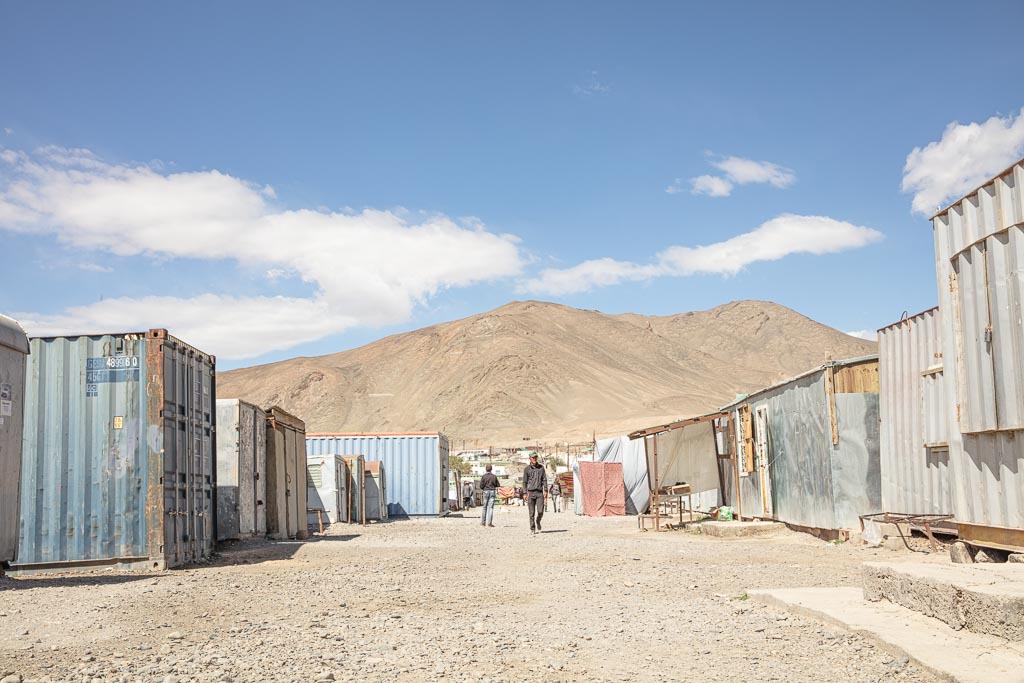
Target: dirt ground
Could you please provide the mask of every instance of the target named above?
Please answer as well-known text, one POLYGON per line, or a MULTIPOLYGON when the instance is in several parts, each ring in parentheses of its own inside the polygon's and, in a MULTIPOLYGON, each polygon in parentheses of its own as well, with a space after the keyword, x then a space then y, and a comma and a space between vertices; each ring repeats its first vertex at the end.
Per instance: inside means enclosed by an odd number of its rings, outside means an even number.
POLYGON ((530 535, 524 508, 498 508, 494 528, 481 528, 475 510, 441 519, 398 521, 366 527, 341 526, 308 542, 243 542, 224 549, 212 563, 153 575, 102 571, 76 575, 0 579, 0 680, 81 681, 506 681, 931 681, 936 679, 866 640, 827 625, 751 603, 744 592, 751 588, 859 585, 859 563, 900 556, 890 551, 831 544, 787 530, 769 538, 725 540, 684 532, 638 533, 635 518, 580 518, 569 513, 545 514, 543 534, 530 535))

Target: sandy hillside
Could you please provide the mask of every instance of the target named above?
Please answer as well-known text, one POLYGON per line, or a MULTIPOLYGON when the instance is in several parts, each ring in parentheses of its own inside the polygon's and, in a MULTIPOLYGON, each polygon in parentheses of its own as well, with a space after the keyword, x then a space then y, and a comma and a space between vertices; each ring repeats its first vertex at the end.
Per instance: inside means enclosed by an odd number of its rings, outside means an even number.
POLYGON ((544 302, 514 302, 483 314, 381 339, 365 346, 331 355, 296 359, 218 374, 218 398, 240 397, 263 406, 278 404, 304 418, 310 431, 369 431, 442 430, 460 445, 516 445, 525 437, 549 442, 616 434, 717 408, 735 396, 811 368, 829 357, 842 358, 874 353, 876 344, 843 334, 775 303, 756 301, 735 302, 704 311, 669 316, 611 315, 544 302))

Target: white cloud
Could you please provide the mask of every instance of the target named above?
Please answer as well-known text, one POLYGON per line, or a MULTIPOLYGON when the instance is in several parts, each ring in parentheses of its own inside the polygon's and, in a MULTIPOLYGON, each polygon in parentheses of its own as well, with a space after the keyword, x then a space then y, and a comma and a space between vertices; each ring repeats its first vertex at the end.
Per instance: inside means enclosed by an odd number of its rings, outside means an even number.
POLYGON ((4 129, 3 127, 3 132, 7 135, 12 135, 14 131, 10 128, 9 127, 5 127, 4 129))
POLYGON ((693 194, 701 194, 713 197, 722 197, 731 195, 733 187, 733 183, 721 177, 709 175, 703 175, 692 179, 691 182, 693 194))
POLYGON ((796 180, 795 173, 789 169, 768 161, 756 161, 739 157, 732 156, 717 162, 713 162, 714 166, 723 171, 730 180, 739 185, 755 183, 766 183, 778 188, 785 188, 791 186, 796 180))
MULTIPOLYGON (((795 173, 790 169, 768 161, 757 161, 740 157, 731 156, 720 160, 711 162, 713 166, 723 172, 725 176, 703 175, 692 178, 690 182, 692 194, 720 197, 729 196, 735 186, 750 184, 768 184, 778 188, 787 188, 797 181, 795 173)), ((682 191, 682 179, 677 179, 665 190, 671 194, 682 191)))
POLYGON ((783 214, 766 222, 754 230, 721 242, 694 247, 672 246, 659 253, 651 264, 640 264, 607 258, 590 260, 567 269, 545 269, 537 278, 520 283, 519 289, 524 293, 542 295, 563 295, 582 292, 627 281, 644 281, 661 276, 687 276, 697 274, 733 275, 754 262, 778 260, 792 254, 829 254, 862 247, 882 239, 882 234, 876 230, 827 217, 783 214))
POLYGON ((940 140, 932 142, 922 148, 917 146, 908 154, 903 171, 902 190, 906 193, 913 193, 912 211, 930 216, 945 204, 966 194, 1015 162, 1024 154, 1024 108, 1015 116, 1000 117, 995 116, 982 123, 960 124, 954 121, 947 125, 940 140))
POLYGON ((90 262, 84 262, 77 265, 79 269, 90 272, 105 273, 113 272, 113 268, 90 262))
POLYGON ((210 353, 222 350, 224 358, 241 359, 315 340, 358 324, 356 319, 336 315, 322 298, 311 299, 276 297, 231 297, 209 294, 186 299, 173 297, 120 298, 69 308, 59 315, 15 314, 25 329, 35 336, 60 335, 77 329, 100 332, 141 331, 155 327, 168 329, 170 333, 210 353))
POLYGON ((599 75, 597 71, 591 71, 589 80, 582 84, 573 85, 573 92, 578 95, 586 96, 601 95, 605 95, 611 92, 611 86, 600 81, 598 77, 599 75))
POLYGON ((615 285, 627 281, 644 281, 665 273, 656 265, 645 265, 608 258, 602 258, 585 261, 573 267, 562 269, 551 268, 543 270, 538 278, 522 283, 519 288, 524 293, 556 296, 589 291, 595 288, 615 285))
MULTIPOLYGON (((234 299, 213 294, 186 300, 160 298, 126 299, 120 327, 136 328, 154 323, 225 359, 247 357, 265 350, 282 349, 354 325, 382 325, 406 320, 414 307, 445 288, 466 286, 518 274, 524 262, 515 236, 491 233, 476 223, 460 223, 442 215, 421 215, 368 209, 354 214, 272 206, 273 190, 217 171, 164 173, 150 165, 111 165, 87 150, 50 147, 28 153, 0 149, 0 230, 53 235, 70 246, 128 256, 150 256, 162 258, 226 259, 265 271, 294 273, 317 288, 315 298, 286 300, 295 317, 286 325, 264 326, 261 321, 237 315, 238 311, 281 319, 280 300, 270 297, 234 299), (258 335, 243 352, 234 340, 253 328, 258 335), (161 315, 144 317, 152 323, 130 323, 152 309, 161 315), (188 339, 180 329, 195 330, 198 336, 188 339), (222 304, 236 310, 212 313, 222 304), (317 321, 302 322, 304 315, 316 315, 317 321)), ((97 326, 110 320, 88 307, 78 307, 56 316, 28 316, 46 322, 48 331, 83 332, 116 329, 97 326)))
POLYGON ((876 330, 857 330, 855 331, 848 331, 844 334, 854 337, 871 341, 877 341, 878 337, 878 334, 876 330))

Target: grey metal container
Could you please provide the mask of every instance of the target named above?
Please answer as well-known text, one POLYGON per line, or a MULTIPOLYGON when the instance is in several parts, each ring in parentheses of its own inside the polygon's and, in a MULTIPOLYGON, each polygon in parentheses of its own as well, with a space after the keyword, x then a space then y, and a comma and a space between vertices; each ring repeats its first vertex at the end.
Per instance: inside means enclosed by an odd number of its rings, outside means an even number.
POLYGON ((881 487, 883 510, 896 513, 945 515, 953 513, 952 492, 946 417, 945 381, 941 345, 941 316, 937 307, 879 329, 880 427, 881 487))
POLYGON ((35 571, 102 565, 160 569, 189 563, 209 556, 214 545, 215 435, 215 358, 155 328, 146 332, 32 339, 26 391, 20 512, 22 522, 16 570, 35 571))
POLYGON ((220 399, 216 401, 217 425, 217 541, 262 536, 266 533, 266 413, 255 405, 236 399, 220 399))
POLYGON ((953 509, 961 538, 980 544, 1024 552, 1024 322, 1024 277, 1024 159, 932 217, 939 305, 942 312, 941 337, 947 396, 945 415, 949 445, 949 465, 953 480, 953 509))
POLYGON ((29 341, 19 324, 10 318, 0 314, 0 568, 14 560, 18 546, 20 482, 24 417, 25 378, 26 358, 29 352, 29 341))
POLYGON ((267 486, 267 534, 276 539, 308 537, 307 516, 307 481, 305 443, 305 423, 299 418, 275 406, 267 410, 266 434, 267 486))
POLYGON ((339 455, 325 455, 307 457, 308 520, 309 526, 318 525, 322 516, 325 523, 343 523, 349 521, 349 503, 348 469, 344 458, 339 455), (316 511, 320 511, 320 517, 316 511))

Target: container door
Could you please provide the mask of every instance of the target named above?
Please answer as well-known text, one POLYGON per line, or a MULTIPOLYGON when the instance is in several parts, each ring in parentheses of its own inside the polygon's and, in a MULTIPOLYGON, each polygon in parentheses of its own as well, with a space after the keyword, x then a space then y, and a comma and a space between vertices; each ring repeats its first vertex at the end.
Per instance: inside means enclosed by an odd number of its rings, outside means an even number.
POLYGON ((290 430, 290 437, 292 444, 292 450, 296 471, 294 491, 294 503, 297 537, 302 538, 308 537, 308 478, 306 472, 306 453, 304 432, 297 430, 290 430))
POLYGON ((285 479, 284 518, 282 531, 285 537, 291 538, 295 536, 297 525, 295 518, 294 500, 295 496, 294 492, 297 473, 296 471, 294 454, 291 448, 290 430, 285 428, 279 431, 279 439, 282 446, 282 452, 284 463, 285 479))
POLYGON ((217 541, 238 538, 242 528, 241 520, 244 501, 242 494, 245 485, 240 479, 240 472, 246 446, 243 437, 244 422, 246 417, 246 409, 239 401, 232 401, 217 407, 218 427, 217 489, 217 541))
POLYGON ((257 409, 239 403, 237 483, 238 487, 237 499, 239 527, 238 534, 244 536, 252 536, 255 532, 255 491, 256 433, 263 425, 257 425, 257 409))
POLYGON ((255 448, 254 453, 254 469, 253 473, 254 483, 254 527, 256 536, 265 536, 267 532, 267 470, 266 417, 262 411, 257 411, 255 416, 254 433, 255 448))
POLYGON ((168 566, 175 566, 208 556, 212 548, 213 389, 212 384, 212 367, 197 357, 194 351, 169 340, 162 342, 164 394, 164 485, 165 510, 164 529, 165 555, 168 566))

